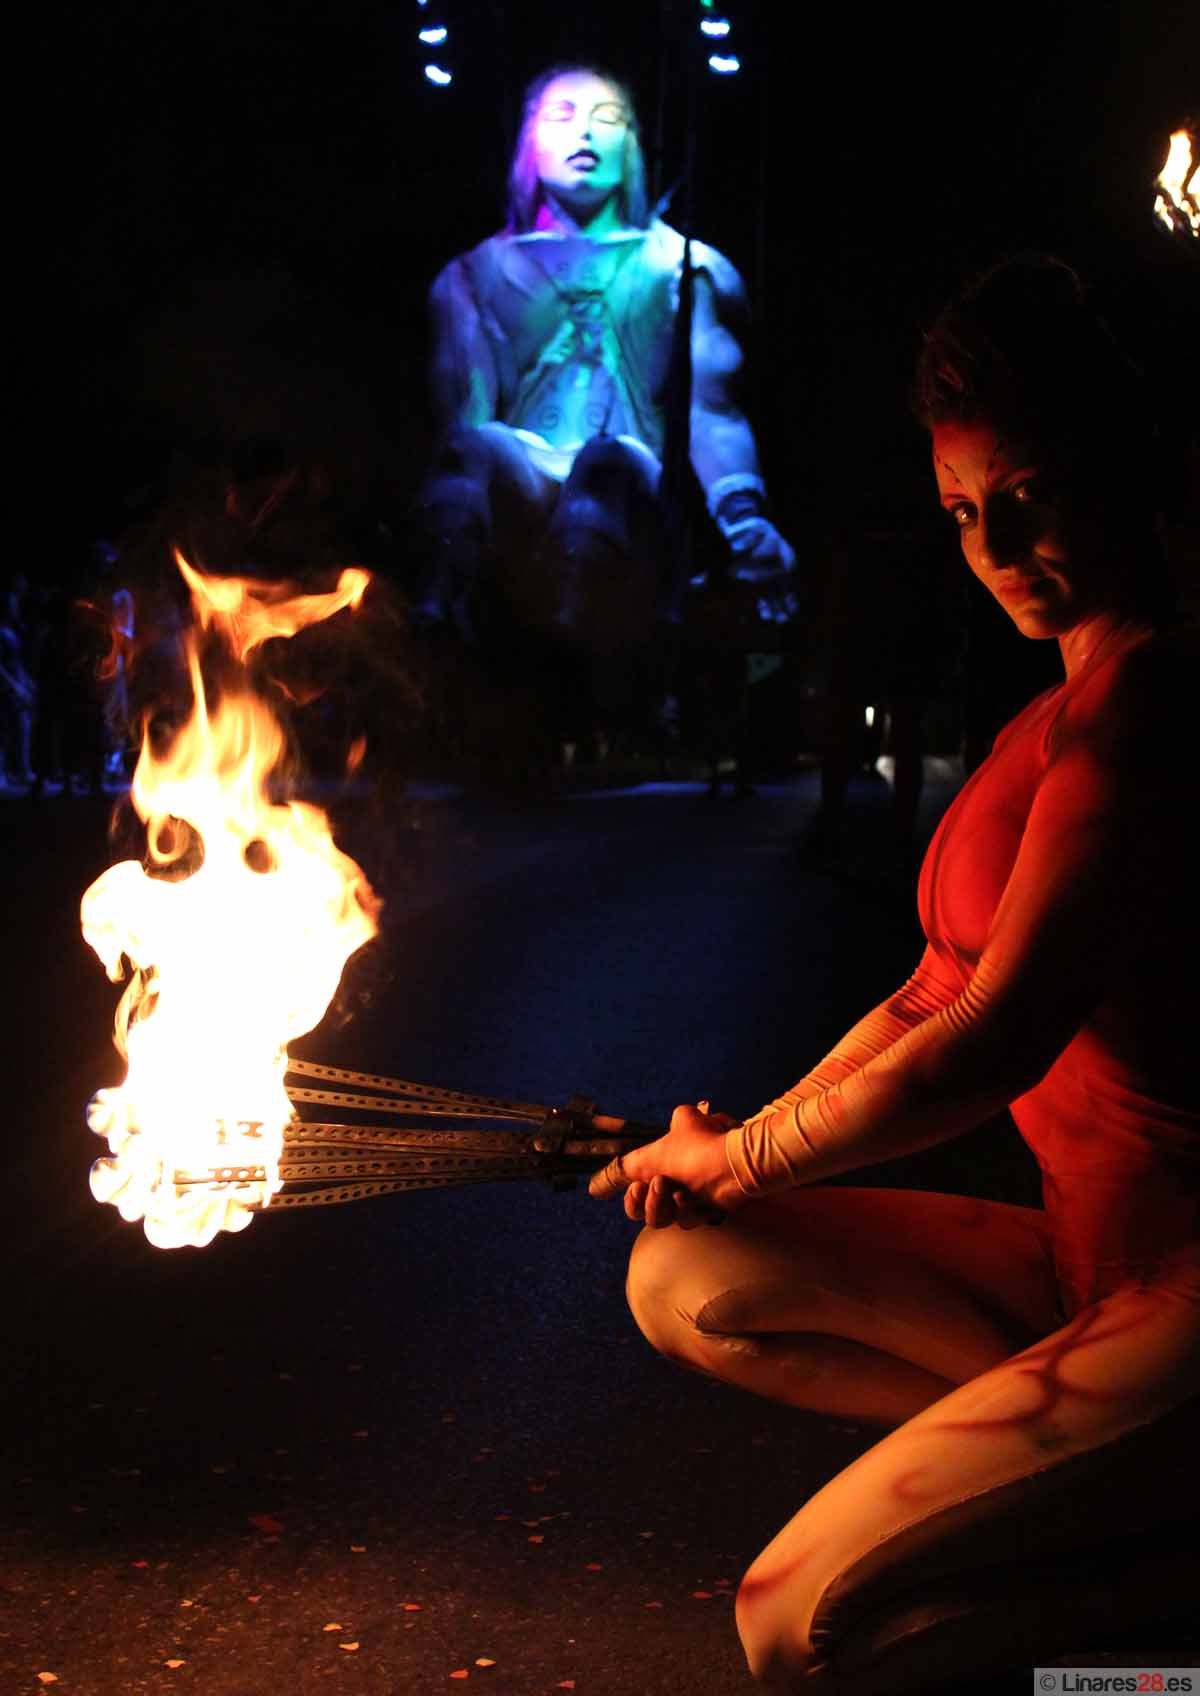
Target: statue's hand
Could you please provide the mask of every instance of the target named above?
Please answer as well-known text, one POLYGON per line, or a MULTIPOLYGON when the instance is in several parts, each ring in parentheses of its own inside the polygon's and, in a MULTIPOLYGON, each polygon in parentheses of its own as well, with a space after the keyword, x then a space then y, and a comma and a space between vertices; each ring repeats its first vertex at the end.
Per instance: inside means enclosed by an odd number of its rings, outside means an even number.
POLYGON ((741 581, 756 583, 772 583, 795 570, 796 554, 786 539, 768 519, 761 515, 753 515, 742 519, 725 530, 726 539, 734 556, 734 576, 741 581))

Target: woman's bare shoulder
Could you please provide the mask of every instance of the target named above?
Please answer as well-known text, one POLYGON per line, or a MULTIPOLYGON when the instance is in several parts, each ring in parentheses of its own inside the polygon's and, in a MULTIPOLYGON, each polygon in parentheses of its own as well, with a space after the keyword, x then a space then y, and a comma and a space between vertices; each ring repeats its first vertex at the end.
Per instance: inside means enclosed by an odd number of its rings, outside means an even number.
POLYGON ((1102 685, 1118 697, 1167 701, 1179 691, 1194 693, 1198 681, 1196 668, 1200 663, 1200 630, 1187 624, 1159 629, 1120 649, 1108 664, 1100 668, 1102 685))
POLYGON ((1175 756, 1178 742, 1188 736, 1200 678, 1200 630, 1181 626, 1156 631, 1120 647, 1092 667, 1066 706, 1059 726, 1066 740, 1080 734, 1117 756, 1123 749, 1142 761, 1175 756))

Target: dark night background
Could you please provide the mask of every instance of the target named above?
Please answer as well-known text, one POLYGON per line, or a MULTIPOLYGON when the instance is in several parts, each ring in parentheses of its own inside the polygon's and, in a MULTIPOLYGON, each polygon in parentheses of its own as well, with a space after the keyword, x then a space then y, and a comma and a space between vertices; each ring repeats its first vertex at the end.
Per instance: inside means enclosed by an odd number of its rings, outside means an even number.
MULTIPOLYGON (((652 1357, 625 1310, 621 1282, 632 1229, 617 1211, 529 1184, 399 1198, 265 1220, 200 1252, 159 1253, 88 1193, 83 1103, 119 1070, 110 1037, 114 991, 78 935, 78 895, 111 859, 108 798, 66 794, 0 806, 8 1017, 0 1234, 9 1260, 0 1427, 0 1687, 77 1696, 279 1696, 335 1688, 364 1696, 426 1696, 464 1672, 498 1696, 738 1696, 750 1689, 730 1615, 731 1586, 785 1516, 865 1446, 863 1432, 738 1397, 652 1357)), ((633 80, 651 143, 662 90, 663 182, 679 173, 695 5, 616 0, 595 7, 446 3, 453 87, 423 82, 415 0, 318 6, 109 3, 42 8, 33 41, 9 51, 10 445, 6 537, 15 570, 78 582, 96 539, 215 497, 228 456, 251 438, 331 470, 344 534, 362 539, 366 564, 402 574, 410 502, 427 457, 424 295, 441 264, 497 227, 520 86, 551 58, 593 55, 633 80)), ((1079 265, 1155 381, 1177 434, 1196 429, 1198 264, 1151 219, 1152 185, 1172 125, 1200 104, 1194 4, 1039 4, 882 10, 729 0, 746 69, 731 82, 703 77, 695 224, 745 275, 757 316, 756 419, 777 515, 807 564, 840 527, 898 524, 932 504, 925 446, 906 416, 906 388, 922 325, 968 275, 1009 251, 1046 247, 1079 265)), ((332 1017, 300 1047, 312 1058, 495 1094, 562 1102, 575 1089, 649 1120, 702 1093, 738 1112, 783 1086, 913 967, 913 901, 802 866, 794 850, 818 791, 810 770, 738 807, 708 803, 701 784, 589 794, 522 811, 471 798, 338 818, 389 902, 349 1024, 332 1017)), ((1032 1158, 996 1125, 887 1169, 878 1181, 1034 1200, 1032 1158)), ((1195 1656, 1194 1620, 1182 1636, 1129 1633, 1112 1648, 1181 1665, 1195 1656)), ((1029 1688, 1029 1667, 981 1693, 1029 1688)), ((882 825, 881 784, 863 810, 882 825)), ((925 827, 948 794, 928 792, 925 827)))
MULTIPOLYGON (((257 434, 334 466, 342 503, 401 519, 426 454, 423 293, 440 265, 500 224, 506 152, 524 81, 552 58, 593 54, 633 81, 649 153, 662 123, 661 182, 679 176, 686 111, 684 64, 697 39, 692 0, 613 0, 595 8, 446 0, 454 86, 435 90, 423 80, 414 0, 312 7, 115 3, 42 12, 43 50, 14 102, 33 215, 17 268, 32 294, 12 324, 19 445, 13 523, 35 552, 73 550, 152 508, 172 465, 209 463, 233 442, 257 434)), ((905 391, 921 326, 965 277, 1008 251, 1045 247, 1080 265, 1134 350, 1149 362, 1173 406, 1195 392, 1196 350, 1182 347, 1197 271, 1151 220, 1151 185, 1170 127, 1196 104, 1197 27, 1188 4, 1013 3, 999 10, 804 8, 741 0, 729 7, 745 69, 731 80, 702 74, 695 230, 735 261, 751 290, 757 323, 756 414, 779 517, 804 548, 853 511, 893 510, 927 498, 922 445, 906 421, 905 391)))

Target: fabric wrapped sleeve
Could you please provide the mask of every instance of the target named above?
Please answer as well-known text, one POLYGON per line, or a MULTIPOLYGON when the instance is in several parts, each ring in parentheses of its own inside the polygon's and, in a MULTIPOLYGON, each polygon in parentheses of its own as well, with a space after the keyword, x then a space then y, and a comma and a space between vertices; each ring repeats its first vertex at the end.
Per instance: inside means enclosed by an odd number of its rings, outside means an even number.
POLYGON ((956 977, 931 946, 910 983, 860 1022, 807 1078, 726 1134, 729 1169, 747 1196, 769 1193, 912 1153, 963 1133, 1034 1088, 1128 970, 1144 936, 1158 922, 1154 905, 1162 879, 1152 858, 1157 835, 1140 828, 1158 789, 1153 756, 1171 708, 1150 656, 1133 652, 1083 678, 1064 707, 1012 867, 977 965, 956 977))

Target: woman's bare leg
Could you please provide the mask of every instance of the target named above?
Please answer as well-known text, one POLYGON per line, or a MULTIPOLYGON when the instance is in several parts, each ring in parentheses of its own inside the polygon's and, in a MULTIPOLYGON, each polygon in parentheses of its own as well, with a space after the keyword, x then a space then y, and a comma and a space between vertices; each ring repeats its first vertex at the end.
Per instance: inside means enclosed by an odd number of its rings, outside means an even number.
POLYGON ((1192 1250, 1148 1283, 1130 1282, 1029 1348, 955 1389, 889 1434, 814 1495, 753 1563, 738 1595, 738 1623, 751 1668, 774 1691, 852 1690, 860 1696, 918 1690, 935 1672, 944 1680, 1024 1655, 1056 1652, 1076 1628, 1092 1630, 1103 1617, 1105 1564, 1096 1547, 1126 1537, 1123 1619, 1138 1618, 1165 1577, 1153 1565, 1155 1538, 1200 1508, 1194 1465, 1195 1401, 1200 1392, 1200 1251, 1192 1250), (912 1632, 878 1633, 874 1650, 864 1654, 864 1620, 926 1597, 923 1652, 912 1653, 912 1632), (1050 1567, 1041 1592, 1029 1566, 1064 1553, 1088 1552, 1091 1574, 1050 1567), (938 1617, 938 1593, 955 1574, 958 1596, 938 1617), (963 1573, 988 1576, 977 1608, 963 1573))
POLYGON ((742 1208, 720 1230, 643 1232, 634 1249, 629 1276, 629 1304, 641 1328, 660 1352, 705 1373, 798 1408, 894 1426, 1056 1325, 1056 1290, 1040 1212, 961 1197, 888 1190, 829 1188, 801 1192, 742 1208))
POLYGON ((895 1696, 988 1667, 1059 1650, 1071 1635, 1113 1620, 1114 1597, 1124 1597, 1123 1618, 1139 1618, 1178 1567, 1153 1555, 1155 1529, 1200 1510, 1192 1398, 1200 1397, 1200 1249, 1177 1256, 1151 1280, 1130 1283, 1063 1324, 1038 1213, 960 1198, 838 1188, 803 1192, 743 1209, 718 1231, 642 1233, 631 1269, 631 1305, 652 1342, 684 1364, 791 1404, 896 1427, 809 1500, 750 1567, 738 1597, 738 1623, 751 1669, 773 1691, 895 1696), (1118 1579, 1072 1569, 1071 1555, 1126 1533, 1130 1540, 1118 1579))

